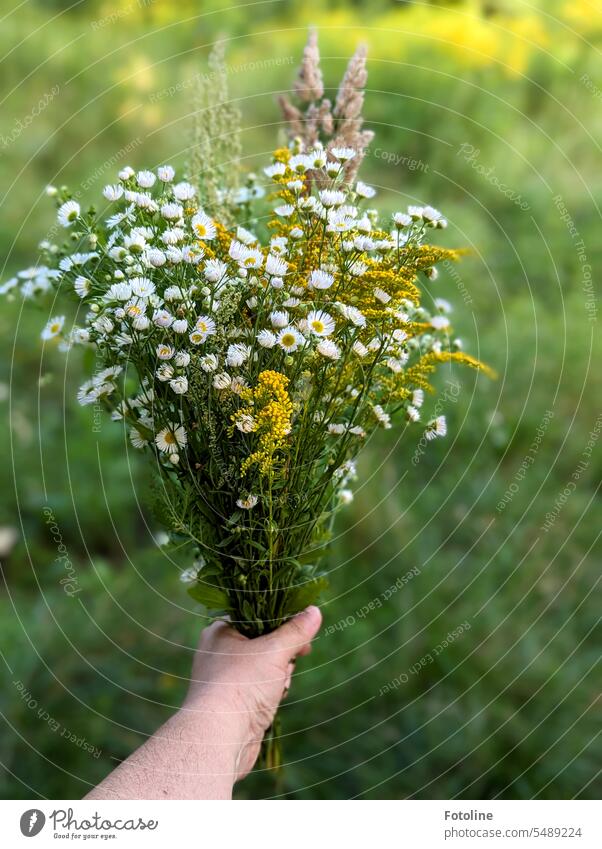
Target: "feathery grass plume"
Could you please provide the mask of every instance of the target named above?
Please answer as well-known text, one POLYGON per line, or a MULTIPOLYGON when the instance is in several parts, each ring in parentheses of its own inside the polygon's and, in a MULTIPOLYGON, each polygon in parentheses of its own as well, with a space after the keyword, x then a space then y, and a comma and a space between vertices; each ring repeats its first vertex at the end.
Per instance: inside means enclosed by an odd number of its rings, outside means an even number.
POLYGON ((209 75, 197 75, 192 148, 189 168, 192 181, 198 188, 201 202, 213 214, 229 226, 233 223, 235 214, 235 197, 240 186, 239 169, 241 148, 240 137, 241 115, 238 105, 230 99, 227 78, 228 70, 225 61, 225 41, 217 41, 210 52, 208 60, 209 75))
POLYGON ((279 103, 283 117, 288 127, 289 140, 296 142, 302 151, 310 149, 318 144, 325 145, 329 153, 334 148, 351 147, 357 154, 344 165, 346 182, 351 182, 355 176, 374 133, 363 129, 363 116, 364 90, 367 80, 366 60, 367 50, 365 45, 360 45, 350 60, 338 90, 334 110, 330 99, 323 97, 324 91, 316 32, 311 30, 309 36, 300 70, 293 87, 301 106, 294 105, 287 96, 280 96, 279 103))
POLYGON ((295 91, 300 101, 309 103, 321 99, 324 94, 323 80, 320 65, 320 58, 317 40, 317 33, 313 28, 309 34, 308 41, 304 50, 303 58, 299 70, 297 78, 294 84, 295 91))
POLYGON ((347 165, 348 180, 352 180, 355 176, 363 158, 367 147, 374 136, 374 132, 367 130, 362 130, 363 118, 364 91, 367 80, 366 58, 367 54, 366 45, 362 44, 358 48, 350 60, 338 91, 333 115, 336 131, 335 138, 330 142, 329 147, 352 147, 357 153, 356 157, 347 165))

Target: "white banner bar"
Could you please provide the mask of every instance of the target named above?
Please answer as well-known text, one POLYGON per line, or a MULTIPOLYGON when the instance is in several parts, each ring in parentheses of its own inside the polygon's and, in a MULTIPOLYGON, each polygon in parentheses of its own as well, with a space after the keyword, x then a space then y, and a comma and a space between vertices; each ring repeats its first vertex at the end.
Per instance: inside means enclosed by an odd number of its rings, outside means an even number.
POLYGON ((72 844, 175 848, 212 846, 218 849, 251 849, 278 846, 284 849, 323 849, 330 847, 366 849, 379 845, 402 849, 437 849, 441 847, 507 847, 563 847, 567 849, 598 849, 602 848, 601 806, 595 801, 266 801, 217 802, 211 801, 104 802, 70 801, 51 802, 33 800, 0 802, 0 845, 7 847, 26 845, 38 847, 72 844))

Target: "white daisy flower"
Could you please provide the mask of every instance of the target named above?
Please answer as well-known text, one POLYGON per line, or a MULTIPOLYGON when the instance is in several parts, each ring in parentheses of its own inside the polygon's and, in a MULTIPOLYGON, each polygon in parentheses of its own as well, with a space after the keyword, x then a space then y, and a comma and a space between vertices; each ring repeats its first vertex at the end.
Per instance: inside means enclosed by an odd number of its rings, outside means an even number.
POLYGON ((277 338, 274 333, 267 329, 263 329, 257 334, 257 338, 258 344, 262 347, 267 348, 271 348, 275 346, 277 342, 277 338))
POLYGON ((133 294, 141 298, 148 298, 155 293, 155 285, 150 279, 143 277, 135 277, 131 279, 130 283, 133 294))
POLYGON ((75 278, 73 285, 76 293, 80 298, 85 297, 90 291, 91 285, 91 281, 87 278, 83 276, 79 275, 75 278))
POLYGON ((286 353, 291 353, 297 350, 305 341, 303 337, 295 327, 286 327, 281 329, 277 337, 277 343, 286 353))
POLYGON ((174 360, 175 365, 180 368, 185 368, 190 364, 191 358, 190 354, 185 351, 181 351, 176 353, 174 360))
POLYGON ((381 405, 374 405, 372 408, 374 414, 381 425, 386 429, 390 429, 392 425, 391 424, 391 418, 389 414, 383 409, 381 405))
POLYGON ((283 328, 287 326, 289 322, 289 314, 284 310, 278 310, 270 313, 270 320, 274 328, 283 328))
POLYGON ((330 210, 328 216, 328 222, 327 231, 330 232, 345 233, 357 226, 355 220, 343 212, 330 210))
POLYGON ((173 357, 175 353, 175 349, 170 345, 163 343, 156 346, 156 354, 159 359, 164 360, 169 360, 173 357))
POLYGON ((185 584, 192 584, 196 582, 201 571, 198 567, 194 566, 186 569, 181 572, 179 578, 180 581, 185 584))
MULTIPOLYGON (((146 247, 146 241, 145 236, 141 233, 132 231, 131 234, 124 237, 124 248, 132 254, 142 253, 146 247)), ((118 247, 114 250, 119 251, 118 247)))
POLYGON ((164 453, 174 453, 174 449, 185 447, 187 443, 187 433, 182 425, 172 424, 157 433, 154 441, 160 451, 164 453))
POLYGON ((216 323, 210 316, 202 315, 197 318, 195 325, 195 330, 199 333, 203 334, 204 338, 203 341, 209 336, 216 334, 216 323))
POLYGON ((218 365, 218 357, 214 354, 207 354, 200 359, 199 363, 201 368, 207 373, 213 372, 217 369, 218 365))
POLYGON ((182 301, 185 297, 184 293, 182 289, 179 285, 171 285, 164 290, 163 297, 165 301, 182 301))
POLYGON ((154 311, 152 319, 153 323, 158 327, 163 328, 169 328, 173 322, 174 318, 168 311, 164 309, 154 311))
POLYGON ((448 314, 452 311, 452 306, 447 300, 440 298, 436 298, 434 302, 437 309, 443 313, 448 314))
POLYGON ((275 253, 281 254, 286 253, 288 239, 284 236, 273 236, 270 241, 270 252, 275 253))
POLYGON ((103 387, 103 391, 106 391, 106 383, 118 376, 122 373, 123 369, 121 365, 114 365, 106 368, 98 372, 93 379, 94 385, 103 387))
POLYGON ((447 425, 445 416, 440 416, 428 422, 427 428, 424 433, 425 438, 430 441, 440 437, 444 437, 447 433, 447 425))
POLYGON ((226 355, 226 364, 231 367, 238 367, 244 364, 244 363, 249 357, 251 353, 251 349, 248 345, 240 343, 235 343, 228 347, 226 355))
POLYGON ((157 170, 157 174, 161 182, 168 183, 174 180, 175 175, 175 171, 173 167, 169 165, 162 165, 157 170))
POLYGON ((166 264, 167 259, 165 253, 161 250, 157 248, 149 248, 146 253, 146 258, 149 264, 154 267, 161 267, 166 264))
POLYGON ((340 501, 343 505, 351 504, 354 498, 353 491, 349 489, 341 489, 338 493, 338 497, 340 501))
POLYGON ((318 336, 329 336, 335 331, 335 323, 333 318, 326 312, 319 310, 314 310, 309 312, 306 320, 308 329, 314 334, 318 336))
POLYGON ((290 158, 288 165, 291 170, 297 173, 303 173, 309 168, 313 166, 310 159, 307 155, 303 154, 296 154, 290 158))
POLYGON ((417 389, 412 392, 411 402, 415 407, 419 408, 423 405, 424 401, 424 391, 421 389, 417 389))
POLYGON ((309 283, 310 287, 321 290, 327 289, 331 287, 334 281, 333 275, 323 270, 320 269, 311 271, 309 278, 309 283))
POLYGON ((236 425, 237 429, 244 433, 249 433, 253 432, 256 426, 255 420, 252 416, 247 414, 242 414, 236 421, 236 425))
POLYGON ((358 181, 355 187, 355 191, 358 196, 368 199, 373 198, 376 194, 376 190, 372 187, 366 184, 361 181, 358 181))
POLYGON ((106 185, 103 189, 103 195, 108 201, 113 202, 118 201, 123 195, 124 191, 122 185, 118 184, 112 185, 106 185))
POLYGON ((71 227, 73 223, 77 220, 81 212, 81 207, 76 201, 70 200, 60 206, 57 215, 58 223, 65 228, 71 227))
POLYGON ((247 248, 246 251, 246 255, 242 263, 245 268, 261 268, 264 258, 262 253, 259 249, 247 248))
POLYGON ((222 372, 215 375, 213 379, 213 385, 215 389, 222 390, 227 389, 231 384, 231 376, 226 372, 222 372))
POLYGON ((140 316, 145 314, 147 307, 147 302, 143 299, 135 297, 127 303, 125 305, 125 314, 133 318, 140 316))
POLYGON ((79 389, 77 393, 77 397, 78 403, 82 406, 86 406, 94 403, 97 401, 101 394, 99 386, 95 386, 94 381, 90 380, 85 382, 79 389))
POLYGON ((125 181, 131 178, 135 173, 133 169, 129 166, 125 166, 124 168, 119 171, 118 175, 121 180, 125 181))
POLYGON ((166 252, 166 256, 168 261, 174 265, 183 262, 183 253, 179 248, 175 247, 170 247, 166 252))
POLYGON ((237 499, 236 503, 239 508, 249 510, 253 508, 258 502, 258 496, 251 494, 245 497, 241 497, 237 499))
POLYGON ((366 432, 365 431, 362 427, 358 426, 354 426, 350 428, 349 429, 349 433, 350 433, 357 436, 362 438, 366 436, 366 432))
POLYGON ((280 162, 273 163, 274 164, 263 169, 265 174, 270 178, 283 175, 286 171, 286 167, 284 163, 280 162))
POLYGON ((359 357, 363 358, 367 356, 369 352, 368 348, 364 344, 357 339, 352 345, 352 349, 359 357))
POLYGON ((241 376, 239 375, 232 378, 230 389, 233 393, 240 395, 244 389, 248 387, 247 381, 241 376))
POLYGON ((156 180, 156 175, 152 172, 147 170, 143 170, 138 172, 136 176, 136 180, 139 186, 143 188, 151 188, 154 184, 156 180))
POLYGON ((333 341, 326 339, 322 339, 316 347, 316 350, 323 356, 328 359, 337 360, 341 357, 341 352, 337 345, 333 341))
POLYGON ((420 412, 416 407, 412 405, 408 405, 406 412, 409 421, 414 422, 419 421, 420 417, 420 412))
POLYGON ((318 170, 322 168, 326 165, 327 159, 326 153, 322 148, 317 148, 313 150, 308 152, 307 157, 310 163, 309 167, 318 170))
POLYGON ((130 284, 123 282, 112 284, 103 296, 104 300, 110 300, 127 301, 131 296, 132 292, 130 284))
POLYGON ((199 212, 192 218, 191 223, 192 229, 197 238, 201 240, 206 241, 214 239, 217 233, 215 224, 211 218, 203 212, 199 212))
POLYGON ((250 231, 240 226, 238 226, 236 230, 236 238, 243 244, 248 246, 257 242, 258 240, 256 236, 250 231))
POLYGON ((340 206, 345 202, 346 196, 344 192, 337 190, 324 189, 319 192, 319 198, 324 207, 328 208, 340 206))
POLYGON ((170 228, 165 230, 161 236, 161 240, 165 245, 170 246, 174 246, 178 244, 178 242, 182 241, 185 235, 184 231, 180 228, 170 228))
POLYGON ((347 161, 355 157, 356 152, 353 148, 349 147, 336 147, 330 149, 330 153, 337 159, 342 162, 347 161))
POLYGON ((182 217, 183 213, 183 209, 181 205, 177 203, 173 202, 162 204, 161 209, 161 215, 167 220, 178 220, 182 217))
POLYGON ((159 208, 157 202, 153 199, 151 195, 147 193, 141 192, 142 193, 137 193, 134 199, 134 203, 141 209, 153 213, 157 212, 159 208))
POLYGON ((291 216, 295 212, 295 207, 289 204, 285 204, 275 207, 274 210, 275 214, 281 217, 285 217, 286 218, 291 216))
POLYGON ((385 291, 381 288, 377 287, 373 291, 374 297, 385 305, 391 301, 391 296, 385 291))
POLYGON ((71 334, 71 338, 74 344, 87 344, 90 339, 90 335, 89 331, 85 328, 73 328, 71 334))
POLYGON ((450 323, 449 319, 443 315, 434 315, 430 320, 430 324, 434 329, 439 330, 444 330, 449 327, 450 323))
POLYGON ((158 380, 162 382, 168 382, 173 378, 174 374, 174 367, 169 363, 162 363, 157 369, 155 373, 158 380))
POLYGON ((19 282, 18 277, 13 277, 0 286, 0 295, 4 295, 11 291, 18 286, 19 282))
POLYGON ((196 195, 196 189, 189 182, 183 181, 173 185, 173 193, 175 198, 180 201, 184 201, 191 200, 196 195))
POLYGON ((330 423, 327 428, 328 432, 332 435, 342 435, 346 432, 346 428, 344 424, 338 423, 330 423))
POLYGON ((49 320, 46 325, 41 334, 41 338, 44 340, 49 340, 59 335, 63 328, 65 320, 65 316, 58 316, 49 320))
POLYGON ((268 275, 275 276, 280 278, 286 274, 288 268, 288 264, 285 260, 278 256, 274 256, 273 254, 268 254, 266 261, 266 272, 268 275))
POLYGON ((188 324, 187 320, 183 319, 177 319, 172 322, 171 328, 175 333, 182 334, 186 333, 188 329, 188 324))
POLYGON ((130 441, 134 448, 142 449, 150 443, 148 441, 136 427, 132 427, 129 433, 130 441))
POLYGON ((229 255, 233 260, 239 264, 243 262, 246 257, 248 251, 248 247, 240 241, 233 239, 230 244, 229 249, 229 255))
POLYGON ((134 317, 132 323, 133 328, 138 331, 143 331, 147 329, 150 325, 150 319, 145 315, 139 315, 134 317))
POLYGON ((188 390, 188 380, 186 376, 182 375, 177 377, 176 377, 169 381, 170 388, 175 392, 173 393, 180 395, 185 394, 188 390))
POLYGON ((422 217, 429 226, 446 226, 447 222, 439 211, 430 206, 425 206, 422 210, 422 217))
POLYGON ((227 272, 227 264, 219 259, 208 259, 204 265, 204 277, 210 282, 217 282, 221 280, 227 272))
POLYGON ((344 317, 357 327, 366 327, 366 318, 360 310, 353 306, 343 305, 344 309, 341 310, 344 317))
POLYGON ((409 215, 401 212, 397 212, 393 214, 393 220, 396 226, 399 228, 409 227, 412 222, 412 217, 409 215))

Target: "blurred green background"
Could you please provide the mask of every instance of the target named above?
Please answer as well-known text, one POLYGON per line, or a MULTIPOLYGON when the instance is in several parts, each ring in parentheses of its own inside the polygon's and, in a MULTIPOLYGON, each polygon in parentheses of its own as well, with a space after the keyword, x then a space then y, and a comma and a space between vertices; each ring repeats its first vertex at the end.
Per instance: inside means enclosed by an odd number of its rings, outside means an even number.
MULTIPOLYGON (((53 220, 44 185, 68 183, 80 199, 95 201, 119 167, 186 163, 194 76, 207 72, 207 51, 218 36, 228 39, 229 89, 242 108, 244 166, 258 169, 280 138, 276 94, 289 89, 310 23, 318 25, 327 86, 336 86, 358 41, 370 45, 366 122, 376 133, 362 176, 379 188, 379 204, 390 211, 414 202, 434 204, 450 218, 444 244, 470 246, 471 256, 428 288, 455 304, 455 327, 471 350, 498 369, 496 383, 460 371, 440 374, 438 400, 448 418, 450 434, 410 465, 420 430, 372 444, 360 463, 361 480, 331 552, 332 588, 323 606, 325 623, 311 658, 302 662, 283 714, 287 770, 277 788, 256 774, 236 789, 239 797, 286 794, 293 798, 569 798, 600 797, 599 629, 601 361, 596 268, 601 266, 602 4, 584 0, 513 2, 297 2, 277 0, 234 6, 225 0, 81 2, 6 0, 0 29, 2 94, 0 143, 2 281, 32 261, 53 220), (463 383, 459 401, 442 400, 448 380, 463 383)), ((1 444, 0 555, 4 582, 0 592, 2 797, 79 798, 159 725, 180 701, 203 616, 181 589, 173 554, 164 550, 145 497, 149 468, 124 450, 122 431, 73 401, 83 370, 75 360, 41 348, 38 333, 48 313, 3 300, 0 315, 2 349, 0 395, 4 437, 1 444), (64 591, 65 567, 57 558, 57 539, 65 544, 78 593, 64 591), (44 508, 50 509, 58 527, 51 531, 44 508)))

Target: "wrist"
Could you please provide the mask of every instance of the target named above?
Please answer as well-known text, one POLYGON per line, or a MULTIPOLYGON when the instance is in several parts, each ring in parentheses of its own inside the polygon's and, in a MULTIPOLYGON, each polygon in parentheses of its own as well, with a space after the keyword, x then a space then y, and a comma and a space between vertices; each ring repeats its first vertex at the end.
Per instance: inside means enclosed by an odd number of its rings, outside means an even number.
POLYGON ((186 725, 194 725, 199 733, 211 740, 219 739, 232 746, 240 746, 248 743, 252 734, 252 724, 249 713, 244 707, 241 700, 229 698, 222 687, 216 688, 207 685, 201 692, 188 695, 178 712, 179 721, 186 725))
POLYGON ((224 769, 232 771, 233 783, 248 774, 256 760, 263 737, 264 729, 253 721, 253 717, 240 701, 230 701, 224 697, 224 692, 221 687, 218 692, 212 692, 210 688, 188 697, 173 719, 188 737, 195 735, 214 748, 216 759, 224 769))

